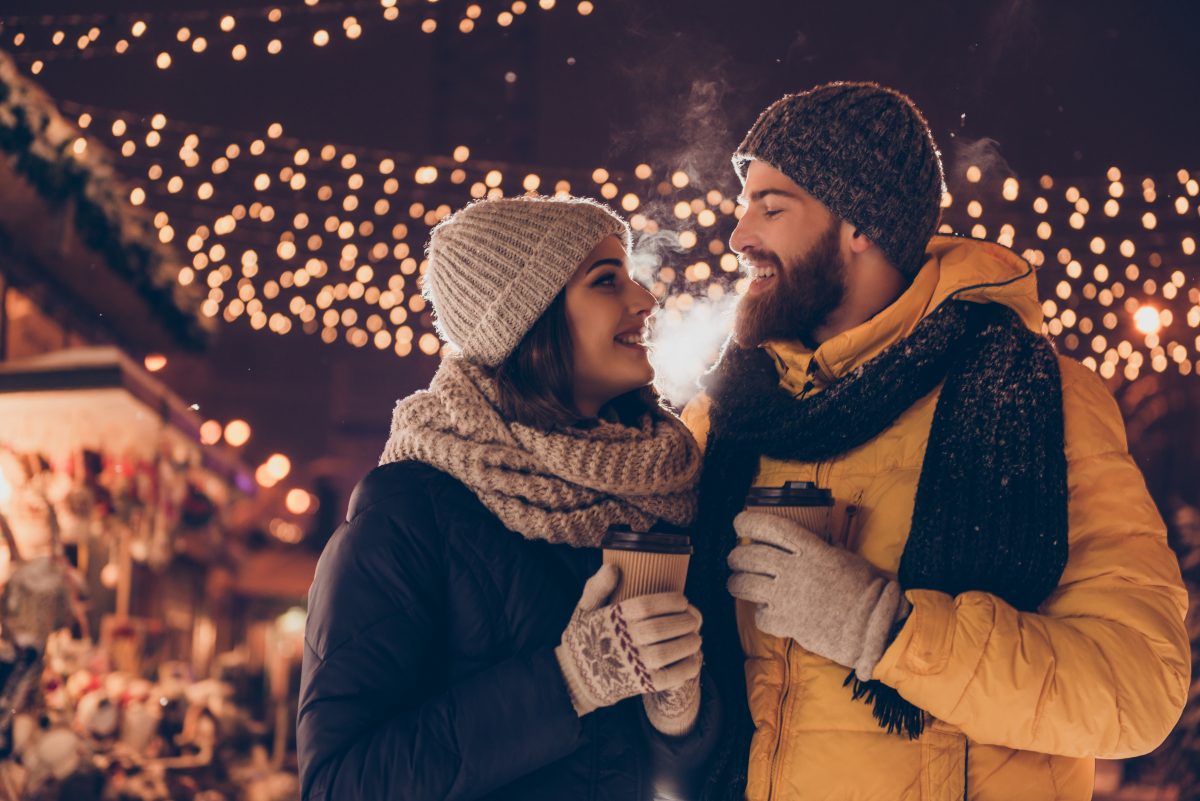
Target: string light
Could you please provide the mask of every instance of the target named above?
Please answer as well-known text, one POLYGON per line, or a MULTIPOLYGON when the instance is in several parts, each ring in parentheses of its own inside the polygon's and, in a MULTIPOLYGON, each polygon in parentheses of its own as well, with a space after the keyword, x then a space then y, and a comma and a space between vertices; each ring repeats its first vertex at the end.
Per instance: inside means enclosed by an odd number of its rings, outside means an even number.
MULTIPOLYGON (((92 45, 106 33, 115 45, 105 52, 118 55, 142 52, 148 47, 156 47, 154 62, 160 70, 168 69, 179 55, 204 53, 210 45, 208 37, 195 35, 198 29, 215 30, 215 37, 225 39, 236 31, 244 33, 243 41, 223 43, 233 61, 245 62, 251 50, 279 56, 288 38, 309 42, 321 49, 333 43, 329 31, 336 20, 346 40, 353 42, 363 37, 369 26, 390 24, 402 18, 397 0, 381 0, 377 8, 383 21, 344 15, 345 4, 325 4, 306 0, 304 6, 289 13, 310 18, 313 24, 300 24, 297 16, 292 26, 276 27, 284 15, 280 8, 270 8, 265 16, 271 27, 262 27, 262 10, 251 7, 222 11, 196 9, 185 12, 166 10, 137 14, 65 14, 11 15, 0 17, 0 44, 11 50, 13 56, 36 76, 52 61, 93 57, 103 52, 92 45), (15 31, 5 43, 5 30, 15 31), (177 24, 186 18, 188 25, 177 24)), ((480 3, 467 4, 455 27, 465 36, 487 21, 480 3)), ((437 22, 414 4, 406 7, 406 19, 426 33, 437 31, 437 22)), ((510 27, 528 9, 525 2, 513 2, 510 10, 500 12, 494 19, 500 28, 510 27)), ((580 16, 590 16, 596 8, 591 0, 583 0, 574 7, 580 16)), ((557 7, 554 0, 540 0, 538 7, 547 12, 557 7)))
MULTIPOLYGON (((128 200, 158 214, 156 229, 188 254, 178 273, 179 284, 198 284, 208 293, 202 310, 207 316, 279 335, 300 331, 334 344, 436 358, 442 351, 419 287, 426 266, 420 257, 429 228, 473 197, 578 191, 607 198, 639 232, 674 231, 680 249, 647 284, 666 303, 662 314, 684 314, 699 301, 744 292, 746 283, 725 243, 744 209, 682 170, 657 170, 643 163, 626 170, 603 166, 585 171, 553 170, 476 159, 467 145, 454 146, 446 156, 421 156, 290 138, 277 123, 257 137, 168 118, 65 104, 88 135, 121 152, 121 170, 132 178, 128 200), (151 134, 161 137, 154 148, 122 148, 151 134)), ((1195 334, 1185 340, 1183 362, 1169 349, 1182 328, 1200 328, 1200 292, 1186 280, 1196 251, 1195 217, 1176 214, 1176 200, 1196 178, 1186 169, 1168 179, 1178 188, 1128 212, 1111 195, 1116 178, 1147 190, 1164 184, 1159 176, 1146 181, 1110 169, 1107 174, 1056 186, 1052 175, 1029 182, 1014 176, 963 180, 943 204, 944 230, 966 232, 1014 248, 1038 268, 1049 293, 1044 330, 1071 356, 1091 358, 1093 368, 1114 380, 1125 378, 1128 365, 1153 370, 1154 350, 1143 330, 1152 308, 1171 313, 1156 316, 1168 370, 1192 368, 1200 351, 1195 334), (1136 343, 1127 355, 1092 349, 1097 331, 1136 343)))

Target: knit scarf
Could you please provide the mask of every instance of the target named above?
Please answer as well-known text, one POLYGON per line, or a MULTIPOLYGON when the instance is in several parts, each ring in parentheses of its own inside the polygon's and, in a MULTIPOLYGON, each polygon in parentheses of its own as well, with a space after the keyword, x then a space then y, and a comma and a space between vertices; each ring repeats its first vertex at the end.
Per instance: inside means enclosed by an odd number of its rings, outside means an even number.
POLYGON ((379 464, 408 460, 421 461, 447 473, 465 484, 506 527, 528 538, 581 547, 597 547, 610 524, 622 523, 647 528, 660 519, 676 525, 690 525, 696 510, 696 485, 702 465, 699 449, 686 428, 664 409, 645 414, 636 428, 602 420, 589 427, 565 427, 549 431, 506 420, 499 411, 496 382, 485 370, 458 356, 445 357, 429 387, 396 403, 391 432, 379 464))
MULTIPOLYGON (((724 590, 729 573, 725 559, 736 543, 731 519, 742 509, 761 457, 809 462, 831 459, 875 438, 916 402, 942 384, 919 480, 907 542, 897 575, 902 589, 931 589, 953 595, 973 589, 994 594, 1020 610, 1034 611, 1058 584, 1067 559, 1067 494, 1060 373, 1051 343, 1027 329, 1014 312, 1001 305, 953 301, 942 304, 901 341, 815 395, 799 400, 783 389, 769 354, 729 344, 706 382, 711 399, 710 430, 701 485, 698 542, 688 594, 705 615, 705 650, 715 677, 726 689, 723 698, 741 698, 745 685, 733 603, 724 590)), ((923 731, 924 713, 878 681, 862 683, 851 673, 847 679, 853 698, 870 702, 880 727, 916 738, 923 731)), ((722 788, 743 785, 751 724, 745 706, 737 710, 715 764, 722 788)))

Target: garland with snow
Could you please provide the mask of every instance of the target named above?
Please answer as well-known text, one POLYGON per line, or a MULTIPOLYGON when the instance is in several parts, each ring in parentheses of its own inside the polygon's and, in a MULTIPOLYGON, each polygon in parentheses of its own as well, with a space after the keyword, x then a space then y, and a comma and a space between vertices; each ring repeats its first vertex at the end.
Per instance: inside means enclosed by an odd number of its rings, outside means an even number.
POLYGON ((102 256, 109 268, 134 288, 180 344, 196 348, 204 342, 207 327, 197 314, 200 298, 177 282, 178 267, 170 249, 160 243, 152 225, 127 202, 126 192, 108 155, 93 142, 80 154, 71 147, 81 132, 60 114, 50 97, 20 74, 14 61, 0 50, 0 151, 11 155, 13 169, 31 185, 53 210, 73 207, 73 223, 84 245, 102 256))

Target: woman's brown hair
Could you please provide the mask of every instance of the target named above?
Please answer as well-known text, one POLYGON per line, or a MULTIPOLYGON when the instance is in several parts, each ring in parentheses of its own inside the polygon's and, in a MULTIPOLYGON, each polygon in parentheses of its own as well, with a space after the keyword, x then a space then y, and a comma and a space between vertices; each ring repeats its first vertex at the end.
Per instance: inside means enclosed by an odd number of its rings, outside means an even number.
MULTIPOLYGON (((514 350, 495 370, 501 412, 508 419, 543 430, 584 424, 586 420, 576 409, 573 399, 573 377, 574 369, 572 340, 567 319, 564 291, 560 292, 514 350)), ((600 418, 613 418, 626 425, 636 425, 645 414, 661 407, 659 396, 651 385, 633 390, 609 402, 600 412, 600 418)))

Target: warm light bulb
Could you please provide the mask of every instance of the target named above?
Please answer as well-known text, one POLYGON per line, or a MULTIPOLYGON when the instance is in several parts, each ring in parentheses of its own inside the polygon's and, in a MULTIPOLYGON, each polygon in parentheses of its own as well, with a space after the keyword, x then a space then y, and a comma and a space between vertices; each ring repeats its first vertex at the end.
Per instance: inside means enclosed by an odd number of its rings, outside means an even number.
POLYGON ((272 477, 277 480, 282 480, 288 475, 291 469, 291 463, 287 456, 277 453, 269 457, 265 464, 265 466, 272 477))
POLYGON ((1151 306, 1142 306, 1135 312, 1134 317, 1135 326, 1140 332, 1149 336, 1158 334, 1162 327, 1162 321, 1158 310, 1151 306))
POLYGON ((290 513, 296 515, 303 515, 311 509, 312 505, 312 496, 306 491, 302 489, 296 488, 288 491, 285 501, 285 506, 290 513))
POLYGON ((251 427, 244 421, 239 419, 232 421, 225 426, 224 435, 226 442, 233 447, 239 447, 245 444, 249 439, 251 435, 251 427))

